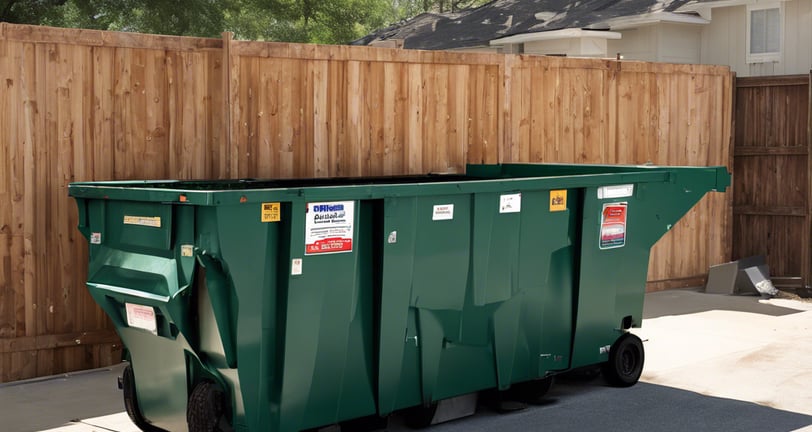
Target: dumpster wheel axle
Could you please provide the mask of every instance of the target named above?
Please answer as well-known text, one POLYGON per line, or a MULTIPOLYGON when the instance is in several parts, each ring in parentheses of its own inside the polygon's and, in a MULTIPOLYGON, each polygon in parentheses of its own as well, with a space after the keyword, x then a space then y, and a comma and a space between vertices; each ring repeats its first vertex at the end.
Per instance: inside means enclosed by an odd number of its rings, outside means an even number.
POLYGON ((609 355, 609 361, 603 364, 602 371, 605 378, 610 385, 617 387, 629 387, 637 383, 641 375, 645 358, 643 344, 640 338, 631 333, 625 333, 612 345, 609 355))

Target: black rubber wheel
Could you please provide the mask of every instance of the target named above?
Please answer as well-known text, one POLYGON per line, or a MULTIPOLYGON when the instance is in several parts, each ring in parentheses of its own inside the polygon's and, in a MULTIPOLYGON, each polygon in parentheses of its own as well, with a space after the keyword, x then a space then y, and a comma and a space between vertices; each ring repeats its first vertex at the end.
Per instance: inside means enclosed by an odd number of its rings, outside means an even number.
POLYGON ((510 394, 513 399, 529 404, 533 404, 535 405, 544 403, 544 398, 554 384, 554 376, 549 376, 547 377, 531 381, 518 383, 511 386, 510 394))
POLYGON ((145 432, 167 432, 154 426, 143 416, 138 403, 135 385, 134 374, 131 365, 127 365, 123 372, 121 380, 121 386, 123 394, 125 409, 132 422, 140 429, 145 432))
POLYGON ((195 386, 189 398, 187 410, 187 420, 189 432, 217 432, 224 431, 223 424, 226 420, 225 411, 225 396, 222 390, 216 384, 211 381, 202 381, 195 386))
POLYGON ((630 387, 637 383, 642 373, 645 358, 643 344, 639 337, 630 333, 626 333, 617 340, 611 347, 609 357, 609 361, 602 366, 602 372, 607 382, 611 385, 617 387, 630 387))
POLYGON ((430 426, 438 408, 438 402, 434 402, 428 405, 423 405, 417 406, 407 409, 403 412, 404 422, 409 428, 420 429, 430 426))

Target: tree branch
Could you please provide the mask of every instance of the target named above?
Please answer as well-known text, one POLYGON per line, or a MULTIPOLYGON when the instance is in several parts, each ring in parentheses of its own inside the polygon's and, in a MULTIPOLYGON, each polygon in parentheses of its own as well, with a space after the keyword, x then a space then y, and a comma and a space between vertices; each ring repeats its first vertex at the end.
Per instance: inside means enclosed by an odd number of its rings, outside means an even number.
POLYGON ((13 6, 17 1, 18 0, 7 0, 6 4, 1 13, 0 14, 0 21, 8 22, 9 21, 9 15, 13 6))

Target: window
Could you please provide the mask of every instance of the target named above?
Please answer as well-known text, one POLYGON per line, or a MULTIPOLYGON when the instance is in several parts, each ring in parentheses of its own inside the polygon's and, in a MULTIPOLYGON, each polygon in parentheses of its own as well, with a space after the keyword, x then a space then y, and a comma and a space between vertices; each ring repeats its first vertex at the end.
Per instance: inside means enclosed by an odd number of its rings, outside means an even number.
POLYGON ((783 11, 779 4, 769 4, 748 7, 747 11, 748 15, 747 24, 748 35, 747 46, 747 63, 777 62, 781 60, 783 11))

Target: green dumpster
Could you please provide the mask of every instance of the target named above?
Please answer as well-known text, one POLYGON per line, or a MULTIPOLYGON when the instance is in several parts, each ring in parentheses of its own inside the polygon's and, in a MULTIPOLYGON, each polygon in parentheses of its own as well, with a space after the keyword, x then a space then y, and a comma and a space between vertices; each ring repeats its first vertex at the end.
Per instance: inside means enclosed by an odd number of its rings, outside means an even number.
POLYGON ((638 381, 644 358, 642 343, 627 330, 640 324, 650 248, 708 191, 724 191, 731 181, 725 168, 519 164, 511 165, 469 165, 465 175, 339 179, 199 181, 146 181, 71 183, 69 190, 79 206, 79 229, 89 242, 88 290, 112 320, 127 350, 129 365, 122 378, 127 411, 138 426, 147 431, 298 431, 415 407, 431 410, 444 400, 489 389, 546 389, 553 375, 585 366, 601 365, 610 383, 625 387, 638 381))

